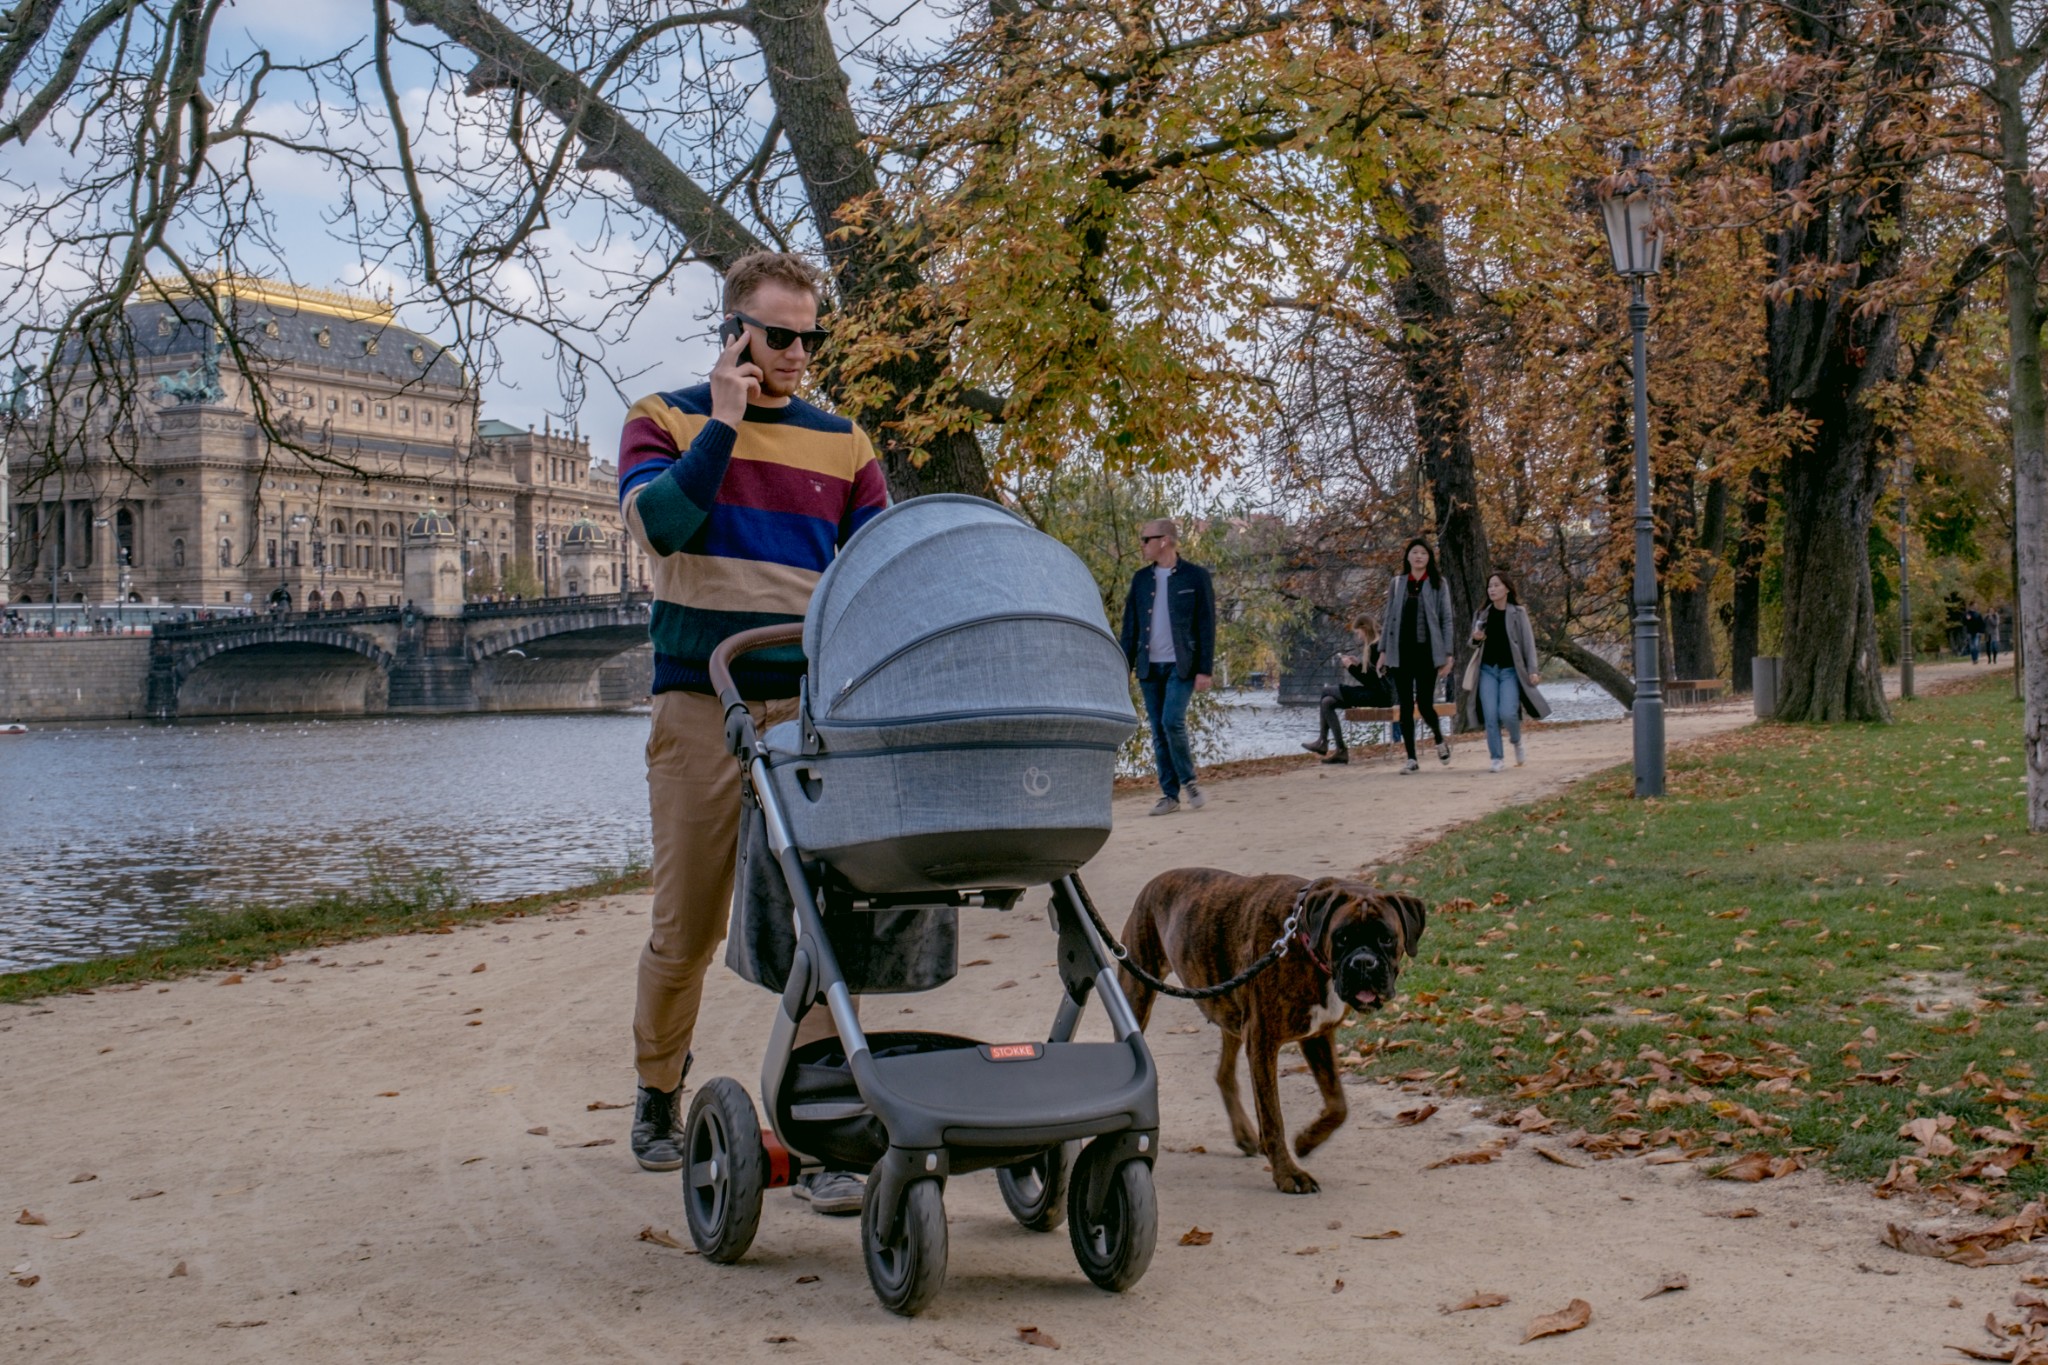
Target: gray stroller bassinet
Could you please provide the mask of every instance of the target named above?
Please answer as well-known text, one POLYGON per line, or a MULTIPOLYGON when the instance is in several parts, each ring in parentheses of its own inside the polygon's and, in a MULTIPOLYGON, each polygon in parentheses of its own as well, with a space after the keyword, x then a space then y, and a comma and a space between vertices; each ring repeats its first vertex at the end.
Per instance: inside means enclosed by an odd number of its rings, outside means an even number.
POLYGON ((803 628, 808 667, 798 718, 767 731, 770 774, 797 843, 860 892, 884 893, 1041 885, 1079 869, 1107 840, 1116 752, 1136 725, 1121 647, 1107 627, 1096 582, 1076 555, 1011 513, 982 499, 941 495, 910 500, 884 512, 855 536, 821 578, 803 628))

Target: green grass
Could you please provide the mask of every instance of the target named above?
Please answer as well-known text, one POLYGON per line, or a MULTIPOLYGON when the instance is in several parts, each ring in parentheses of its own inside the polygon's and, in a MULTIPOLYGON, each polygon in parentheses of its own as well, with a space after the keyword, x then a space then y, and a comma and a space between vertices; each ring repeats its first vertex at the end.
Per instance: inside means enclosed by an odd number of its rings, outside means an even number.
POLYGON ((454 875, 438 869, 397 874, 374 866, 362 887, 284 905, 248 905, 220 911, 192 910, 178 933, 163 943, 124 954, 0 975, 0 1004, 19 1003, 50 995, 180 976, 196 972, 266 966, 285 953, 386 934, 448 932, 458 923, 533 914, 575 899, 643 890, 649 882, 644 868, 630 865, 600 872, 591 882, 570 889, 507 900, 482 902, 469 900, 454 875))
POLYGON ((1562 1131, 1582 1127, 1603 1145, 1790 1153, 1848 1176, 1876 1179, 1920 1146, 1897 1135, 1912 1117, 1953 1115, 1956 1151, 1917 1168, 1919 1184, 2032 1197, 2048 1187, 2048 842, 2026 833, 2019 710, 2004 678, 1908 705, 1891 726, 1755 727, 1673 755, 1665 800, 1634 801, 1626 768, 1594 777, 1537 806, 1504 811, 1458 831, 1382 875, 1409 879, 1434 907, 1421 958, 1404 974, 1401 1008, 1352 1032, 1363 1072, 1493 1098, 1504 1113, 1534 1105, 1562 1131), (1988 1135, 1994 1128, 2040 1141, 2043 1161, 2026 1160, 2005 1176, 1966 1173, 1970 1157, 2016 1145, 1988 1135))

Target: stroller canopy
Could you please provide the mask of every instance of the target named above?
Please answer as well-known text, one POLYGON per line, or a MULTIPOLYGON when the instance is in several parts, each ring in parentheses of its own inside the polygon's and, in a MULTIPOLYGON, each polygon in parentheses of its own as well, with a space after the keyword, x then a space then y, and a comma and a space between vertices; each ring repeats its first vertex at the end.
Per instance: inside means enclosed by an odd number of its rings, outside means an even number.
POLYGON ((906 742, 912 729, 931 739, 966 739, 988 722, 1005 718, 1007 731, 1026 718, 1041 737, 1119 744, 1135 725, 1121 647, 1108 628, 1094 578, 1073 551, 993 502, 960 495, 933 495, 898 503, 861 528, 821 577, 806 618, 803 645, 809 664, 809 714, 827 749, 906 742))

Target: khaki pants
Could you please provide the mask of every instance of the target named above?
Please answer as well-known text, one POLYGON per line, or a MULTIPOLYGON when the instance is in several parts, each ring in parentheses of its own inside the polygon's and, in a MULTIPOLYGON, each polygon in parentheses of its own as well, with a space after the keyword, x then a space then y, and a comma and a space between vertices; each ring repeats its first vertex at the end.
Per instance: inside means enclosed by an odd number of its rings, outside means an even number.
MULTIPOLYGON (((724 745, 723 708, 714 696, 675 690, 655 695, 646 755, 653 851, 653 899, 649 939, 640 956, 633 1028, 636 1066, 640 1084, 667 1092, 677 1088, 695 1030, 705 973, 727 929, 734 887, 740 796, 739 767, 724 745)), ((798 1033, 799 1044, 834 1034, 829 1012, 820 1005, 807 1014, 798 1033)), ((794 703, 782 701, 751 705, 758 726, 789 717, 794 703)))

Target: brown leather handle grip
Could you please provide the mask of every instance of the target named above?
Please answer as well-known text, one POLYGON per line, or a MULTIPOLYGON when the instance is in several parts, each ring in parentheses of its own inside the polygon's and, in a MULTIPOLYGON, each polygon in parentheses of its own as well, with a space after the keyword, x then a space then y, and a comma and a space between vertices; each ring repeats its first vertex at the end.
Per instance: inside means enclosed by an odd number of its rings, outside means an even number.
POLYGON ((739 655, 758 649, 801 642, 804 627, 800 621, 750 629, 726 638, 715 647, 709 659, 708 669, 713 686, 721 700, 729 706, 738 701, 739 697, 731 675, 731 661, 739 655))

